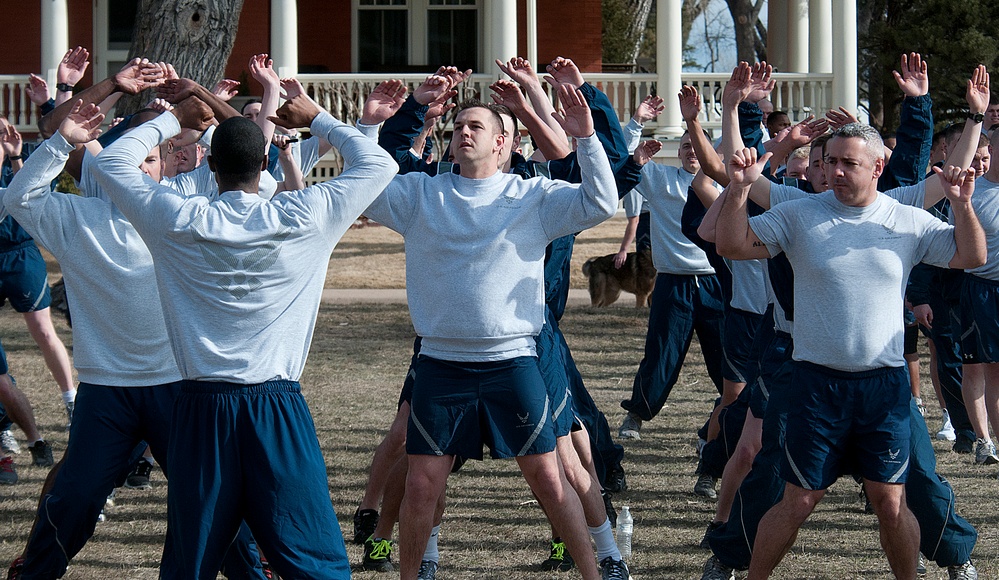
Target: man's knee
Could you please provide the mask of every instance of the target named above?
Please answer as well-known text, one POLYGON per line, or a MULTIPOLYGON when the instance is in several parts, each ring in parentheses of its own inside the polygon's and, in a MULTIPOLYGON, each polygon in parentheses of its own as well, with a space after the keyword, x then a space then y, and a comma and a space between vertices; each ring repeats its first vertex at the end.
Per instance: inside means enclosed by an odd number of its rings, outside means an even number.
POLYGON ((904 484, 887 484, 865 480, 864 487, 868 498, 882 526, 891 528, 897 527, 908 511, 905 501, 904 484))

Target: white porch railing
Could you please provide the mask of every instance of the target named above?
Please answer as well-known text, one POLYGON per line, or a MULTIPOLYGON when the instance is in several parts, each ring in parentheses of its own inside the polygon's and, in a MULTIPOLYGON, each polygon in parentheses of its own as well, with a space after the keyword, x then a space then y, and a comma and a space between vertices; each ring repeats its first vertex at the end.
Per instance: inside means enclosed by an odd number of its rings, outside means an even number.
POLYGON ((29 75, 0 75, 0 114, 16 127, 19 132, 37 132, 38 111, 28 97, 26 92, 29 75))

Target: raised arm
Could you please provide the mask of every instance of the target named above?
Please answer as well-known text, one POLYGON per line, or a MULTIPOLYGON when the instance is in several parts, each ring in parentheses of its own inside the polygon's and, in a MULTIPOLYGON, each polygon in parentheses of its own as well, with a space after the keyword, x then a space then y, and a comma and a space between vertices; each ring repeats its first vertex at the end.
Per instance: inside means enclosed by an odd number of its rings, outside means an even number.
MULTIPOLYGON (((516 57, 506 63, 496 60, 497 67, 523 88, 534 112, 540 120, 548 126, 552 134, 556 135, 568 145, 568 141, 560 126, 550 115, 554 110, 552 102, 542 85, 541 81, 535 72, 531 64, 526 58, 516 57)), ((550 160, 555 157, 546 157, 550 160)))
POLYGON ((269 120, 277 111, 281 89, 280 79, 273 68, 273 60, 266 54, 258 54, 251 57, 248 65, 251 75, 263 88, 263 95, 261 101, 261 110, 255 121, 263 133, 267 149, 269 148, 274 136, 275 124, 269 120))
POLYGON ((71 99, 73 95, 73 89, 82 79, 89 64, 89 53, 85 48, 78 46, 66 52, 57 69, 57 91, 54 104, 57 106, 71 99))
POLYGON ((183 78, 179 79, 171 79, 164 82, 158 90, 158 96, 175 105, 193 96, 208 106, 216 121, 221 122, 229 118, 240 116, 240 113, 217 95, 191 79, 183 78))
POLYGON ((987 257, 987 250, 985 234, 971 203, 975 187, 975 170, 970 168, 964 169, 950 165, 943 170, 937 167, 932 168, 939 175, 937 180, 950 202, 954 227, 954 236, 957 247, 953 257, 948 264, 950 268, 961 269, 975 268, 985 264, 987 257))
MULTIPOLYGON (((758 99, 753 104, 767 95, 773 89, 772 68, 764 62, 751 66, 742 61, 734 70, 723 91, 722 142, 722 155, 729 160, 734 153, 745 148, 740 125, 739 110, 741 104, 748 99, 753 98, 758 99)), ((770 180, 761 173, 756 181, 752 183, 748 194, 753 201, 765 209, 770 207, 770 180)), ((728 170, 741 170, 742 166, 733 166, 730 161, 727 165, 728 170)))
POLYGON ((730 183, 726 188, 724 197, 720 201, 720 209, 715 230, 715 239, 717 254, 732 259, 761 259, 770 257, 767 247, 763 244, 750 227, 747 206, 750 190, 755 182, 761 178, 764 167, 771 154, 767 153, 758 159, 756 149, 745 148, 733 153, 729 166, 730 183))
POLYGON ((700 125, 699 116, 701 109, 701 100, 700 93, 693 86, 683 86, 678 96, 681 114, 685 121, 694 151, 700 165, 701 171, 723 186, 728 183, 728 178, 723 161, 717 153, 700 125))
POLYGON ((23 141, 22 137, 14 126, 4 119, 0 119, 0 148, 3 154, 0 158, 1 163, 5 157, 10 163, 12 172, 16 175, 23 165, 22 155, 23 141))
POLYGON ((917 52, 901 55, 899 70, 892 73, 904 97, 901 106, 899 126, 896 131, 896 145, 878 182, 878 190, 885 191, 902 186, 914 185, 923 179, 930 155, 933 133, 932 101, 928 95, 929 89, 928 69, 927 64, 917 52))
MULTIPOLYGON (((517 85, 511 81, 499 80, 490 86, 493 101, 509 108, 520 121, 529 131, 537 147, 547 159, 561 159, 570 154, 571 150, 565 138, 565 134, 559 126, 558 132, 553 131, 548 124, 544 122, 530 105, 517 85)), ((548 115, 551 122, 557 124, 549 111, 548 115)))

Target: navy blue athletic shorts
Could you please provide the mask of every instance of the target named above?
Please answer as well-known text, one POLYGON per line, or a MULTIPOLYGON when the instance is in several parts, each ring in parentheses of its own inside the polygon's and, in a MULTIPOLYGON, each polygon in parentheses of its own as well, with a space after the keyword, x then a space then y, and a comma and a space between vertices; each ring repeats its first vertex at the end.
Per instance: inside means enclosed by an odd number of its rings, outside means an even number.
POLYGON ((729 307, 724 310, 723 351, 724 360, 723 369, 723 378, 735 383, 749 383, 755 378, 758 361, 753 355, 753 344, 764 315, 729 307))
POLYGON ((51 300, 47 277, 46 265, 35 243, 29 240, 0 255, 0 306, 7 299, 16 312, 23 313, 41 310, 50 306, 51 300))
POLYGON ((407 453, 419 455, 457 455, 470 459, 482 459, 482 444, 489 445, 493 459, 552 452, 555 448, 555 433, 552 425, 551 406, 535 357, 520 357, 503 361, 475 362, 445 361, 420 355, 417 362, 407 439, 407 453))
POLYGON ((906 367, 889 367, 859 372, 845 372, 801 361, 793 361, 791 373, 791 391, 785 452, 781 475, 787 481, 808 490, 825 490, 843 473, 857 473, 870 481, 905 484, 909 460, 910 437, 909 410, 911 395, 906 367))
POLYGON ((549 315, 539 334, 536 338, 537 361, 551 404, 551 410, 554 430, 557 437, 567 436, 573 429, 575 423, 568 376, 566 372, 566 365, 561 345, 554 331, 554 324, 550 309, 545 309, 549 315))
POLYGON ((2 342, 0 342, 0 374, 7 374, 9 370, 5 352, 2 345, 2 342))
POLYGON ((960 317, 962 330, 961 341, 962 360, 964 364, 992 363, 999 362, 999 282, 969 274, 965 276, 961 294, 960 308, 961 312, 960 317))
POLYGON ((751 383, 748 388, 751 388, 749 406, 751 414, 758 419, 764 418, 770 397, 771 382, 775 379, 780 368, 790 359, 792 343, 791 335, 785 332, 775 330, 774 334, 761 357, 759 375, 756 380, 751 383))

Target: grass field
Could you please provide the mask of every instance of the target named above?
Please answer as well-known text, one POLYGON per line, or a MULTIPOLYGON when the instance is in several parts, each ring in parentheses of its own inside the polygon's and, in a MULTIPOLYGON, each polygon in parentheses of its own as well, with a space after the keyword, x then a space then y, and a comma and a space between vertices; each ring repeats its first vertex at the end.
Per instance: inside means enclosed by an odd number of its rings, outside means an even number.
MULTIPOLYGON (((372 451, 388 428, 411 352, 412 332, 405 304, 323 305, 302 385, 313 412, 328 469, 331 497, 344 532, 350 534, 352 513, 361 496, 372 451)), ((625 461, 629 490, 614 497, 616 506, 630 505, 636 518, 635 553, 631 563, 635 579, 696 579, 708 554, 697 547, 714 505, 691 494, 695 478, 694 432, 710 410, 714 391, 704 371, 696 343, 663 414, 644 427, 641 441, 627 443, 625 461)), ((576 573, 537 573, 534 565, 546 556, 548 529, 543 516, 511 461, 470 462, 449 481, 449 500, 440 540, 442 567, 438 577, 449 580, 489 578, 572 578, 576 573)), ((887 578, 891 575, 878 543, 876 519, 864 513, 852 480, 838 482, 806 525, 775 577, 819 579, 887 578)), ((618 402, 627 394, 642 351, 648 310, 625 307, 598 309, 571 307, 563 320, 563 329, 591 393, 615 430, 624 415, 618 402)), ((166 483, 157 469, 151 491, 120 490, 116 504, 64 577, 74 579, 155 578, 165 527, 166 483)), ((980 536, 974 556, 982 579, 999 579, 999 486, 995 467, 980 468, 937 441, 939 469, 956 487, 959 511, 978 528, 980 536)), ((55 387, 19 316, 7 308, 0 310, 0 332, 12 371, 32 402, 41 428, 59 456, 66 446, 65 415, 55 387)), ((401 286, 401 240, 383 228, 366 228, 348 233, 331 266, 331 287, 357 287, 377 269, 380 287, 401 286)), ((26 451, 16 458, 20 483, 0 489, 0 562, 5 566, 24 546, 45 469, 32 467, 26 451)), ((615 252, 624 223, 619 220, 580 237, 573 269, 587 257, 615 252)), ((939 411, 930 403, 928 421, 934 433, 939 424, 939 411)), ((59 319, 56 325, 67 344, 72 344, 66 325, 59 319)), ((927 578, 947 578, 946 572, 931 565, 927 578)), ((369 579, 397 577, 357 571, 356 578, 369 579)), ((351 561, 360 562, 361 548, 348 545, 351 561)), ((933 393, 926 373, 923 393, 933 393)))

